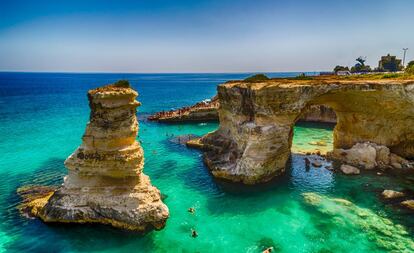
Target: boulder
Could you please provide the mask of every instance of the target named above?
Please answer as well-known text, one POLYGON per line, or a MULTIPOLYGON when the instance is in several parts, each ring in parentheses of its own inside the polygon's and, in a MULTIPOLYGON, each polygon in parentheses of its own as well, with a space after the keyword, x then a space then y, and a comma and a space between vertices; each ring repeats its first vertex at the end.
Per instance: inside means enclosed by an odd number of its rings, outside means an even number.
POLYGON ((359 143, 354 145, 351 149, 335 149, 327 155, 331 158, 338 160, 347 164, 355 166, 366 169, 374 169, 377 164, 376 159, 377 155, 377 151, 373 146, 368 143, 359 143))
POLYGON ((400 198, 405 196, 406 195, 402 192, 391 190, 384 190, 381 194, 384 199, 391 199, 400 198))
POLYGON ((414 200, 406 200, 402 202, 401 201, 401 205, 409 209, 414 210, 414 200))
POLYGON ((315 167, 319 167, 317 168, 322 167, 322 162, 318 160, 316 160, 312 162, 312 165, 315 167))
POLYGON ((335 149, 327 154, 328 158, 335 160, 348 164, 361 168, 366 169, 374 169, 372 168, 387 169, 393 168, 395 169, 412 168, 412 164, 407 160, 395 154, 391 153, 389 148, 385 146, 369 142, 363 143, 358 143, 353 146, 349 149, 335 149))
POLYGON ((360 170, 359 169, 355 167, 350 165, 344 165, 346 164, 342 165, 341 165, 340 169, 344 174, 351 175, 355 175, 360 174, 360 170))

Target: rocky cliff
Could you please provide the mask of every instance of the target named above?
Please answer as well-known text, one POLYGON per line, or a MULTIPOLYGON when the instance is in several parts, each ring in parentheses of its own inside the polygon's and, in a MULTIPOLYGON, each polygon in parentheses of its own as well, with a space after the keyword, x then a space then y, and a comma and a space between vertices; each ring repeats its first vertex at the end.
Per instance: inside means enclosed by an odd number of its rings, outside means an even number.
POLYGON ((299 121, 310 122, 330 123, 334 124, 337 120, 335 112, 332 108, 322 105, 312 105, 308 107, 310 108, 305 109, 302 115, 300 116, 299 121))
MULTIPOLYGON (((203 101, 191 106, 181 108, 174 110, 158 112, 148 117, 149 120, 168 123, 183 122, 194 122, 219 121, 218 111, 220 106, 217 95, 210 100, 208 101, 203 101)), ((304 111, 299 121, 311 122, 332 123, 336 123, 336 115, 333 109, 330 108, 323 105, 312 105, 304 111)))
POLYGON ((219 100, 221 105, 219 110, 220 126, 218 130, 202 138, 200 142, 207 151, 204 153, 205 162, 215 176, 248 184, 268 181, 273 177, 284 172, 286 162, 290 154, 293 134, 293 126, 308 107, 315 105, 326 105, 333 109, 337 116, 337 124, 334 130, 334 147, 347 149, 352 147, 356 143, 369 141, 389 148, 391 152, 405 158, 414 158, 414 150, 414 80, 407 79, 401 80, 376 80, 362 79, 350 80, 333 77, 327 78, 316 78, 309 80, 287 79, 274 79, 266 81, 253 83, 241 81, 234 81, 218 86, 218 92, 219 100))
POLYGON ((139 95, 124 82, 91 90, 87 93, 91 110, 90 119, 82 139, 82 143, 75 152, 66 159, 65 165, 68 169, 68 174, 64 179, 64 184, 51 194, 43 194, 42 198, 32 200, 26 204, 26 209, 46 222, 83 223, 102 223, 121 228, 139 231, 145 231, 152 228, 160 229, 164 226, 169 215, 168 207, 162 202, 159 190, 152 185, 148 177, 142 172, 144 163, 143 151, 136 139, 138 131, 138 125, 135 108, 141 104, 134 99, 139 95))
POLYGON ((148 119, 154 121, 170 123, 177 122, 199 122, 214 121, 218 121, 218 113, 219 103, 217 95, 210 100, 199 102, 191 106, 185 107, 180 108, 175 110, 164 111, 158 112, 153 115, 149 116, 148 119))

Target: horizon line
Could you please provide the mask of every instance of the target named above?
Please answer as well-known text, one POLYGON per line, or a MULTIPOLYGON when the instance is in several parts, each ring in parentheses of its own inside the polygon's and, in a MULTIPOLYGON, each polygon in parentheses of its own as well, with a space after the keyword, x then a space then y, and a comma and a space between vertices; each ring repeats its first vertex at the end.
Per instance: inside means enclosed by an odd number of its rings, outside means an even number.
POLYGON ((86 71, 31 71, 9 70, 0 70, 0 73, 37 73, 42 74, 40 73, 59 74, 235 74, 258 73, 315 73, 326 72, 326 70, 310 71, 241 71, 219 72, 118 72, 90 71, 92 72, 86 71))

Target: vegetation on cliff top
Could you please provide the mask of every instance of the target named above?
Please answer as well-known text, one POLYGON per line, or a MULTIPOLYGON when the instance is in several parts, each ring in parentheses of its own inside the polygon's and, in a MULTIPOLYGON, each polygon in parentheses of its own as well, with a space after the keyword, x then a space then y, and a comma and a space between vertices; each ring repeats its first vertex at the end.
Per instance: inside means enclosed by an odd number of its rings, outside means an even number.
POLYGON ((120 80, 116 82, 112 85, 115 87, 126 88, 130 88, 130 84, 128 80, 120 80))
POLYGON ((131 88, 130 84, 128 80, 120 80, 116 82, 115 83, 93 89, 88 92, 88 94, 94 94, 98 92, 108 91, 115 90, 119 90, 125 88, 131 88))
MULTIPOLYGON (((388 79, 401 80, 414 80, 414 64, 411 68, 407 68, 405 72, 391 73, 371 73, 359 74, 343 76, 332 75, 328 76, 312 76, 300 75, 295 77, 283 78, 277 78, 259 79, 251 78, 253 79, 248 78, 244 79, 243 82, 252 83, 265 82, 274 80, 275 81, 286 80, 290 80, 294 81, 295 80, 299 81, 314 80, 319 80, 323 81, 332 80, 332 81, 339 80, 337 81, 344 80, 367 80, 365 81, 374 80, 388 79)), ((227 83, 237 82, 239 81, 228 81, 227 83)))
POLYGON ((270 80, 266 75, 262 74, 256 74, 254 75, 249 77, 243 80, 243 81, 248 82, 259 82, 263 81, 270 80))

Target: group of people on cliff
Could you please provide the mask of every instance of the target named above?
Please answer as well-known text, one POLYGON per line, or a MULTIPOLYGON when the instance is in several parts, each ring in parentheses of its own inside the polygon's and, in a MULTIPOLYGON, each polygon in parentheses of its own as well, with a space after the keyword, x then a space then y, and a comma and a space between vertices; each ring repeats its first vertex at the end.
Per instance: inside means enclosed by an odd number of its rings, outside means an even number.
POLYGON ((186 114, 190 113, 192 110, 203 109, 213 109, 217 107, 218 100, 204 100, 206 101, 199 102, 192 106, 188 106, 184 107, 174 110, 164 111, 158 112, 147 119, 152 120, 156 120, 166 118, 172 118, 181 117, 186 114))

